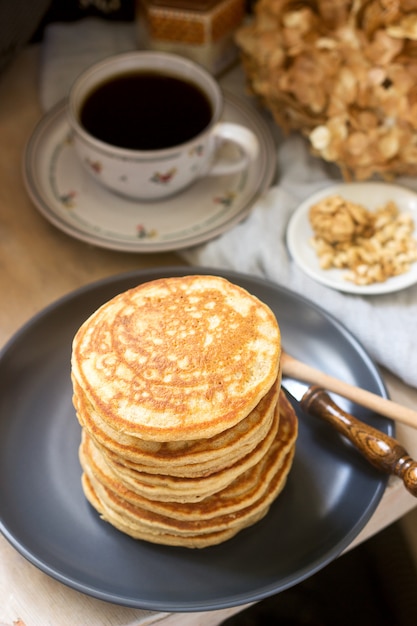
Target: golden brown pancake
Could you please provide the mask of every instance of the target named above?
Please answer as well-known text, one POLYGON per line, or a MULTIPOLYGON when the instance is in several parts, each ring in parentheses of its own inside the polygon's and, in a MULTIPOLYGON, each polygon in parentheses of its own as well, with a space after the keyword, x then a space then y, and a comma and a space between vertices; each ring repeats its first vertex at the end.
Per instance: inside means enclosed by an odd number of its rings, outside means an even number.
POLYGON ((194 275, 151 281, 120 294, 102 306, 85 321, 74 337, 71 361, 73 401, 82 430, 79 458, 83 470, 82 485, 86 498, 103 518, 121 531, 133 537, 161 544, 198 548, 220 543, 263 517, 284 486, 293 461, 298 425, 296 415, 281 389, 281 340, 278 322, 269 307, 240 287, 216 276, 194 275))
POLYGON ((212 544, 224 540, 224 533, 230 536, 261 518, 284 487, 292 462, 297 431, 297 419, 291 406, 284 396, 281 396, 281 408, 280 429, 266 455, 252 468, 241 475, 226 488, 200 502, 184 504, 151 501, 125 489, 122 485, 108 476, 81 454, 85 475, 83 483, 86 496, 104 518, 118 528, 137 538, 143 538, 154 542, 191 547, 199 547, 212 544))
MULTIPOLYGON (((122 532, 136 539, 139 539, 158 544, 191 548, 202 548, 221 543, 233 537, 241 529, 235 528, 224 531, 209 533, 186 538, 166 533, 159 533, 155 534, 145 527, 134 529, 127 523, 123 520, 123 516, 113 515, 111 520, 102 515, 103 519, 110 522, 113 526, 122 532)), ((99 511, 104 510, 87 476, 83 473, 82 480, 82 486, 87 499, 93 507, 99 511)), ((258 518, 253 518, 252 523, 259 521, 268 512, 268 508, 260 514, 258 518)))
MULTIPOLYGON (((88 458, 92 464, 101 475, 103 480, 108 482, 108 486, 112 489, 111 482, 120 483, 120 489, 125 488, 152 500, 179 502, 197 502, 215 493, 229 485, 234 479, 258 463, 268 451, 276 437, 280 421, 280 408, 277 402, 274 419, 268 432, 255 448, 242 458, 232 465, 203 477, 191 477, 181 478, 158 474, 149 474, 132 470, 109 458, 102 447, 98 446, 85 430, 82 437, 81 458, 84 462, 88 458)), ((119 490, 118 486, 112 488, 119 490)))
POLYGON ((250 453, 265 437, 271 428, 273 421, 277 419, 275 411, 280 389, 280 375, 270 390, 248 416, 233 427, 209 439, 168 442, 156 442, 142 441, 137 437, 121 435, 102 422, 96 413, 93 417, 82 403, 80 390, 75 386, 74 402, 79 420, 108 458, 109 462, 117 463, 122 473, 124 467, 130 471, 148 475, 148 482, 154 482, 148 474, 158 474, 181 477, 203 477, 231 466, 250 453))
POLYGON ((96 413, 114 430, 152 441, 181 441, 212 437, 238 423, 252 411, 277 379, 281 352, 280 333, 275 316, 268 306, 242 288, 216 276, 195 275, 156 280, 140 285, 117 296, 102 306, 85 321, 74 338, 71 364, 73 380, 79 385, 96 413))
POLYGON ((293 412, 288 409, 285 397, 282 393, 279 405, 276 409, 276 419, 273 427, 268 435, 250 455, 246 462, 240 462, 228 470, 214 474, 204 479, 183 479, 182 484, 182 491, 179 500, 175 484, 167 482, 161 498, 160 485, 153 485, 153 489, 144 489, 139 480, 126 481, 125 477, 114 471, 114 465, 108 463, 89 436, 85 432, 80 450, 81 463, 84 469, 88 468, 98 480, 111 490, 120 494, 133 504, 161 513, 171 510, 171 515, 190 516, 200 519, 207 515, 208 502, 213 507, 219 505, 224 493, 230 493, 233 482, 235 490, 244 475, 246 488, 248 490, 248 477, 257 484, 251 486, 259 491, 259 484, 258 477, 255 471, 250 472, 254 466, 260 467, 262 461, 269 453, 274 443, 276 450, 276 462, 287 454, 294 443, 296 435, 296 426, 293 412), (202 508, 196 503, 203 500, 202 508), (280 417, 280 406, 282 406, 282 417, 280 417), (211 494, 216 497, 210 500, 211 494), (191 496, 187 492, 187 484, 191 496), (208 495, 202 496, 206 490, 208 495), (225 489, 230 485, 229 491, 225 489))

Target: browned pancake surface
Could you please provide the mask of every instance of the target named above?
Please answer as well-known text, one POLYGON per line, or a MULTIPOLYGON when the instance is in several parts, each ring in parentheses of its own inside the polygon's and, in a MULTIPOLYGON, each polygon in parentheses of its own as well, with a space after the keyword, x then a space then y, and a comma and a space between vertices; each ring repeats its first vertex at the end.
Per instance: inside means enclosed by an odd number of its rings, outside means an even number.
POLYGON ((135 435, 147 440, 170 441, 212 437, 239 422, 255 407, 277 379, 281 349, 279 328, 274 314, 266 305, 243 289, 220 277, 199 275, 162 279, 143 284, 119 295, 105 304, 84 323, 73 340, 72 375, 102 419, 118 431, 135 435))
POLYGON ((74 383, 74 403, 80 423, 100 447, 104 448, 109 459, 134 471, 182 477, 187 476, 204 476, 211 472, 214 466, 218 469, 231 465, 249 453, 265 436, 271 427, 280 390, 281 376, 278 376, 272 387, 248 416, 232 427, 210 438, 184 441, 157 442, 145 440, 115 431, 95 413, 85 400, 84 395, 78 385, 74 383))
POLYGON ((198 503, 183 504, 153 501, 138 495, 127 489, 106 473, 106 469, 98 466, 81 448, 81 457, 84 468, 83 484, 86 496, 102 515, 108 521, 121 530, 135 537, 155 542, 190 547, 201 547, 214 544, 224 540, 263 517, 284 486, 292 464, 298 427, 296 415, 283 394, 280 399, 281 409, 280 428, 264 457, 251 469, 243 473, 224 489, 198 503))

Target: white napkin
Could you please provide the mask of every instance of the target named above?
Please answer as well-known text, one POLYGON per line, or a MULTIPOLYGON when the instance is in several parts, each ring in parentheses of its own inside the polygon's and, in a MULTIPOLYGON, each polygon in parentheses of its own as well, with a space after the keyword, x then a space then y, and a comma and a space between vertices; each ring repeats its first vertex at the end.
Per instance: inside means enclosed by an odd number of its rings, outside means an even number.
MULTIPOLYGON (((306 276, 291 260, 285 244, 286 226, 292 213, 299 203, 317 190, 341 180, 339 172, 333 167, 310 155, 306 142, 297 133, 284 140, 273 124, 270 131, 278 138, 278 184, 266 192, 256 203, 248 218, 220 237, 203 245, 180 252, 190 264, 233 270, 268 278, 308 298, 332 314, 357 336, 377 363, 384 366, 412 386, 417 387, 417 285, 397 293, 375 296, 349 295, 329 289, 306 276)), ((52 24, 47 29, 43 46, 40 89, 40 97, 45 111, 66 95, 73 80, 84 68, 105 56, 139 48, 135 25, 106 22, 97 18, 88 18, 79 22, 64 24, 52 24)), ((222 86, 246 99, 243 73, 240 68, 236 68, 221 79, 222 86)), ((417 191, 417 181, 400 178, 397 182, 417 191)))

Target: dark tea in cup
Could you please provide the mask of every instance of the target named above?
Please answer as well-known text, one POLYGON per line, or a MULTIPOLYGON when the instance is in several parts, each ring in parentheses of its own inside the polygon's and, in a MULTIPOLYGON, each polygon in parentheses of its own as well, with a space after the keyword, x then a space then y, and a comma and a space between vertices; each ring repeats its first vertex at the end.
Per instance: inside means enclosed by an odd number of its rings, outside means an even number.
POLYGON ((182 144, 200 134, 210 123, 213 112, 209 99, 199 87, 190 81, 158 72, 136 72, 115 77, 102 83, 86 96, 80 112, 80 121, 86 131, 101 141, 123 148, 135 150, 159 150, 182 144))

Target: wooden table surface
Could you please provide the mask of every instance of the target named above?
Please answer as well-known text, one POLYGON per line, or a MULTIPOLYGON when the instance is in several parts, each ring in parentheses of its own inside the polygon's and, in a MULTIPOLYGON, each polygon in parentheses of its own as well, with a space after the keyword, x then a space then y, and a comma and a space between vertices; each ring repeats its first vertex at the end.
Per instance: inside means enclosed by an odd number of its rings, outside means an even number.
MULTIPOLYGON (((38 96, 40 50, 36 45, 24 50, 0 77, 0 287, 1 298, 0 317, 0 346, 4 344, 20 326, 51 302, 79 287, 101 278, 130 270, 161 266, 185 265, 184 261, 173 253, 141 255, 104 250, 73 239, 49 224, 35 209, 26 192, 22 178, 22 160, 25 144, 41 114, 38 96)), ((49 577, 23 558, 4 538, 0 536, 0 625, 39 626, 141 626, 159 623, 186 626, 190 625, 213 626, 243 607, 204 613, 164 614, 121 607, 104 602, 75 591, 49 577)), ((355 542, 359 543, 409 511, 417 504, 416 500, 406 492, 399 480, 392 479, 375 514, 355 542)), ((411 407, 417 407, 417 390, 408 387, 386 372, 385 379, 392 399, 411 407)), ((406 447, 412 456, 417 457, 417 431, 399 424, 396 436, 406 447)))

